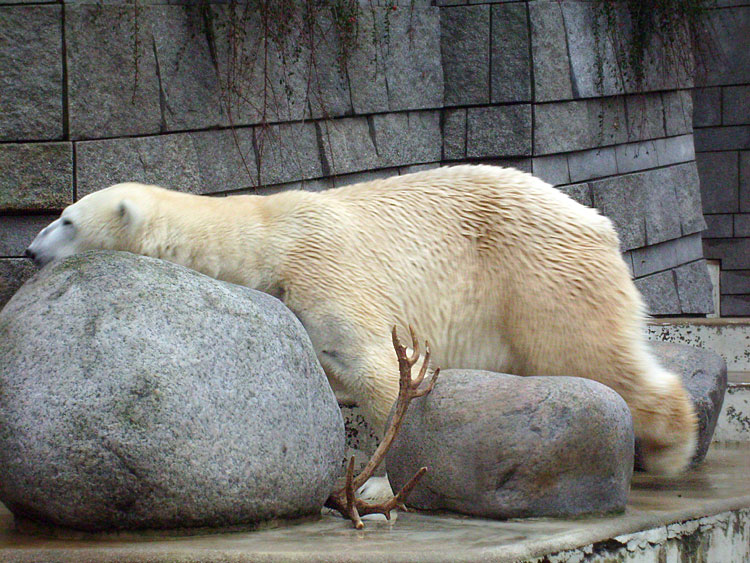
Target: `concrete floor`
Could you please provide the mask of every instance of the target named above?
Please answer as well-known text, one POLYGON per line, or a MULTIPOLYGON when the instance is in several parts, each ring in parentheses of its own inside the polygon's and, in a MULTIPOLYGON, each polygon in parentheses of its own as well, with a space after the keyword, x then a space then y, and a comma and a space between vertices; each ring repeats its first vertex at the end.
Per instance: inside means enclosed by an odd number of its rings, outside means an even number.
POLYGON ((0 562, 100 561, 137 562, 167 561, 176 562, 199 561, 235 562, 260 561, 517 561, 579 548, 609 539, 717 514, 737 511, 746 516, 750 505, 750 445, 722 446, 714 444, 705 463, 676 480, 660 479, 637 473, 634 477, 629 505, 623 514, 571 519, 536 519, 495 521, 446 515, 402 513, 395 522, 369 521, 365 530, 357 531, 342 519, 328 515, 317 521, 268 530, 185 537, 146 536, 94 537, 64 540, 25 535, 13 530, 13 518, 6 510, 0 512, 0 562))

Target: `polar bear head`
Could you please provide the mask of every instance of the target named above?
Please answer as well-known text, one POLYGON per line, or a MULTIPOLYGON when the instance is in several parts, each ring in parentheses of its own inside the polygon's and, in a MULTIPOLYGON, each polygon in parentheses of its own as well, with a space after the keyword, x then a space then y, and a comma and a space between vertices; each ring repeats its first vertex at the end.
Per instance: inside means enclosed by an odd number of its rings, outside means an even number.
POLYGON ((102 249, 125 250, 129 248, 142 224, 144 216, 144 206, 149 205, 151 192, 155 187, 134 183, 123 183, 89 194, 65 209, 59 218, 42 230, 26 250, 26 256, 32 259, 38 266, 43 266, 55 260, 88 250, 102 249))

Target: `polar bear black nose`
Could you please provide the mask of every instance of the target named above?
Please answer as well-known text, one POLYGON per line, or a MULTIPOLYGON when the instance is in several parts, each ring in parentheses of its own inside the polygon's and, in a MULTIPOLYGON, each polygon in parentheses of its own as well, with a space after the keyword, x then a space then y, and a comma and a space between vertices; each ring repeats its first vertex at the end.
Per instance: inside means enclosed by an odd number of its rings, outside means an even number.
POLYGON ((25 255, 29 258, 33 260, 35 259, 36 254, 28 248, 25 251, 25 255))

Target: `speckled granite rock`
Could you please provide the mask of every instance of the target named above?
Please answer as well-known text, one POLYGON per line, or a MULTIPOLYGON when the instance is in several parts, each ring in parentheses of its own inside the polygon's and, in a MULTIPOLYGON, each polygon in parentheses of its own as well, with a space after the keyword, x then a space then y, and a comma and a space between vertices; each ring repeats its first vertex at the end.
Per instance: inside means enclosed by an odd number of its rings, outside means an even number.
POLYGON ((408 504, 418 509, 444 509, 490 518, 550 516, 567 516, 624 509, 633 468, 633 431, 630 411, 620 396, 606 386, 590 380, 567 377, 523 377, 473 370, 449 370, 442 372, 434 390, 424 398, 415 400, 410 407, 401 430, 387 457, 388 475, 394 490, 398 490, 421 465, 429 470, 408 498, 408 504))
POLYGON ((262 293, 218 281, 170 263, 125 253, 85 253, 47 267, 26 283, 0 313, 0 500, 17 515, 44 523, 90 531, 147 528, 226 527, 319 513, 340 471, 344 447, 344 429, 340 411, 302 325, 279 301, 262 293))
MULTIPOLYGON (((695 406, 699 424, 699 438, 695 454, 692 461, 694 465, 700 463, 706 456, 722 407, 727 386, 727 368, 725 360, 715 352, 686 345, 667 342, 651 342, 649 345, 661 364, 667 369, 681 376, 684 384, 695 406)), ((642 469, 638 444, 636 441, 636 468, 642 469)))

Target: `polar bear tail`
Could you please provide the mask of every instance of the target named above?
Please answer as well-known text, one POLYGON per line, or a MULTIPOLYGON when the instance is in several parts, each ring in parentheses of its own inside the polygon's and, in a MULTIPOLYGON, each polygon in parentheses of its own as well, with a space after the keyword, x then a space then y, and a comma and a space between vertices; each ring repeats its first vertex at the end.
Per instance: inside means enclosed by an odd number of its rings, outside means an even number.
POLYGON ((681 381, 680 377, 662 368, 653 359, 649 358, 651 364, 647 381, 640 399, 632 407, 636 434, 640 440, 642 459, 645 469, 649 472, 670 476, 681 473, 689 466, 696 449, 698 438, 698 421, 692 401, 681 381))

